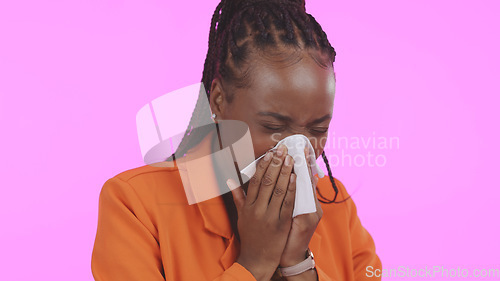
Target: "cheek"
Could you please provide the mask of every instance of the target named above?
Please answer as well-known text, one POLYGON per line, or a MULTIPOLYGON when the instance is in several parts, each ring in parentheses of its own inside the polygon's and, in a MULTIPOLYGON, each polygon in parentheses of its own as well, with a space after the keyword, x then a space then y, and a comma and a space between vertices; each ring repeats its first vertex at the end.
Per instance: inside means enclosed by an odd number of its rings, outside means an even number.
POLYGON ((320 157, 327 142, 327 136, 325 135, 326 136, 309 138, 309 140, 315 151, 316 157, 316 158, 320 157))
POLYGON ((320 147, 315 148, 317 152, 318 150, 319 155, 321 155, 321 153, 322 153, 325 146, 327 142, 327 137, 325 136, 321 138, 320 137, 319 146, 320 147))

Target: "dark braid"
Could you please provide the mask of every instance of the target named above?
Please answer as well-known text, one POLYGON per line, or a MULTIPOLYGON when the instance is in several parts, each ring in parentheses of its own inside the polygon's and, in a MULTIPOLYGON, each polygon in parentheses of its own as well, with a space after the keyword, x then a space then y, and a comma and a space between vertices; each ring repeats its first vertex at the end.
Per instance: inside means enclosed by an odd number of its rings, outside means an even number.
MULTIPOLYGON (((322 157, 326 165, 328 172, 328 174, 334 190, 335 191, 335 195, 332 201, 323 201, 323 200, 318 198, 318 201, 328 204, 335 203, 341 203, 349 199, 352 196, 349 196, 343 200, 338 202, 335 201, 339 192, 337 187, 334 181, 331 170, 329 164, 329 162, 324 151, 322 153, 322 157)), ((323 196, 318 188, 317 189, 319 196, 325 199, 327 198, 323 196)))
MULTIPOLYGON (((291 48, 298 50, 301 46, 321 51, 322 56, 315 60, 324 68, 331 66, 335 60, 336 52, 329 42, 326 34, 314 17, 306 12, 304 0, 221 0, 215 10, 211 20, 207 55, 205 60, 199 96, 187 129, 176 151, 165 160, 169 161, 184 156, 189 149, 195 146, 213 129, 209 126, 200 126, 210 123, 210 108, 204 106, 204 101, 209 100, 212 81, 216 78, 222 79, 235 88, 243 88, 249 85, 251 64, 248 63, 251 50, 259 51, 266 50, 270 51, 259 53, 267 56, 280 55, 271 51, 278 48, 291 48), (245 69, 246 64, 250 66, 245 69)), ((322 156, 327 167, 330 181, 335 192, 334 201, 326 201, 319 199, 322 203, 340 203, 335 201, 338 191, 326 156, 323 151, 322 156)), ((231 103, 234 97, 234 91, 227 91, 226 102, 231 103)), ((320 197, 325 198, 317 189, 320 197)))

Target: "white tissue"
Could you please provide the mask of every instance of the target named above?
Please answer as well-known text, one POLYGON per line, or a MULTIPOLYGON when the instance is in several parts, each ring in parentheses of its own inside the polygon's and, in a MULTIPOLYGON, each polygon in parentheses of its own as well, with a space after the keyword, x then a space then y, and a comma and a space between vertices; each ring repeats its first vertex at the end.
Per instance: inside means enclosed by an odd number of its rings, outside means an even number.
MULTIPOLYGON (((296 195, 293 214, 293 217, 303 214, 316 212, 315 195, 315 191, 312 187, 311 179, 309 175, 308 169, 305 157, 304 148, 308 145, 313 152, 314 150, 309 140, 305 135, 300 134, 296 134, 287 137, 279 141, 274 148, 276 148, 282 143, 286 145, 288 149, 288 153, 294 158, 294 171, 297 175, 296 182, 296 195)), ((251 163, 240 172, 251 178, 254 174, 256 170, 256 162, 266 154, 264 154, 251 163)), ((315 156, 310 159, 314 159, 311 164, 311 169, 312 175, 317 175, 321 178, 325 175, 322 169, 317 165, 315 156)))

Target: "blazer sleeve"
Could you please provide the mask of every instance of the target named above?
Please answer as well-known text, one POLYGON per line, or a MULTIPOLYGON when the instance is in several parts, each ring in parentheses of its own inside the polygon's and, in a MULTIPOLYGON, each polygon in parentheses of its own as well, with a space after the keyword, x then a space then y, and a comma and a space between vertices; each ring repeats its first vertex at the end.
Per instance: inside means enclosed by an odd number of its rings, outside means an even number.
POLYGON ((118 281, 147 280, 156 281, 165 280, 159 246, 155 235, 148 226, 152 225, 149 220, 145 209, 129 183, 118 178, 114 177, 105 182, 100 192, 97 229, 91 261, 91 268, 93 276, 96 281, 118 281))
MULTIPOLYGON (((357 213, 357 208, 352 198, 351 198, 346 201, 347 211, 349 215, 349 224, 351 240, 353 265, 354 280, 381 280, 381 274, 382 266, 381 261, 377 254, 373 238, 366 229, 362 225, 357 213), (378 274, 376 275, 372 274, 377 270, 378 274)), ((337 180, 340 189, 347 194, 345 187, 341 182, 337 180)))
MULTIPOLYGON (((105 182, 100 192, 97 229, 91 260, 91 269, 93 277, 97 281, 141 281, 145 280, 154 281, 166 281, 165 274, 162 263, 160 247, 158 241, 158 233, 145 208, 135 191, 129 183, 117 177, 113 177, 105 182)), ((213 281, 256 281, 252 274, 241 265, 236 262, 213 281)))

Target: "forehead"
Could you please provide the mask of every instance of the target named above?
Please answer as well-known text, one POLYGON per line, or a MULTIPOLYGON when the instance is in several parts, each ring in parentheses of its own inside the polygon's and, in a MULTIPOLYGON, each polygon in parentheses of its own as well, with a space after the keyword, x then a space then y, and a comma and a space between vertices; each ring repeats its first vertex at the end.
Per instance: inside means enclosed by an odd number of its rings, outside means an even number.
POLYGON ((299 61, 293 64, 266 60, 260 60, 254 63, 251 73, 252 79, 249 87, 241 90, 237 95, 238 104, 248 110, 252 111, 256 113, 260 111, 269 111, 278 112, 292 117, 296 120, 301 120, 305 122, 309 119, 327 114, 331 114, 333 110, 333 103, 335 91, 335 82, 333 68, 322 68, 314 59, 307 55, 303 55, 299 61))

